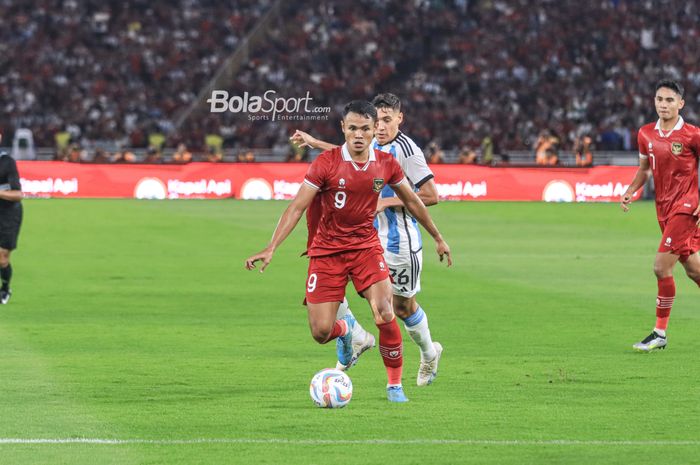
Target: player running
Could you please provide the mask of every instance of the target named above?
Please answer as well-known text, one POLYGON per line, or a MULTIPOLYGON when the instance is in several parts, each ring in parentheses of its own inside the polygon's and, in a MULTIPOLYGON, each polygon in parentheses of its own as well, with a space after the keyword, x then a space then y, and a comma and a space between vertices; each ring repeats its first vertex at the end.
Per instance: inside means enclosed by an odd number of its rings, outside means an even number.
MULTIPOLYGON (((417 386, 430 385, 438 374, 438 365, 443 348, 441 344, 432 340, 426 313, 416 300, 416 296, 420 289, 420 275, 422 268, 422 238, 416 220, 406 208, 400 198, 387 186, 382 190, 377 208, 377 216, 374 223, 384 250, 384 256, 390 270, 393 283, 393 309, 395 314, 404 321, 404 325, 410 337, 420 348, 421 360, 417 376, 417 386)), ((383 93, 376 96, 372 102, 377 110, 379 121, 377 133, 371 145, 375 148, 390 153, 399 163, 413 189, 427 207, 438 203, 438 195, 433 173, 428 167, 422 150, 407 136, 398 129, 403 119, 400 99, 392 93, 383 93)), ((350 364, 346 366, 339 361, 337 368, 346 369, 353 365, 362 353, 374 345, 374 337, 357 323, 354 330, 354 354, 350 364)), ((317 139, 302 131, 296 131, 291 140, 299 145, 328 150, 336 146, 317 139)), ((352 314, 345 299, 339 309, 338 319, 352 314)))
POLYGON ((377 125, 377 111, 370 102, 354 101, 345 106, 341 125, 345 138, 345 144, 322 153, 310 166, 300 190, 282 215, 267 248, 245 260, 245 267, 251 271, 258 260, 262 262, 261 273, 268 266, 275 250, 292 231, 305 211, 319 194, 321 200, 321 214, 317 231, 308 252, 310 258, 306 294, 309 322, 312 335, 321 345, 339 337, 339 360, 348 365, 352 356, 352 328, 356 323, 352 314, 336 321, 339 304, 344 300, 347 281, 351 278, 357 291, 368 301, 379 331, 379 347, 388 376, 387 395, 389 400, 395 402, 407 402, 401 383, 403 361, 401 334, 392 309, 392 293, 388 267, 383 257, 383 250, 375 229, 372 224, 379 195, 385 185, 389 185, 434 239, 440 260, 447 256, 448 266, 452 264, 449 247, 443 239, 424 205, 409 186, 399 165, 391 155, 370 147, 377 125))
MULTIPOLYGON (((10 283, 12 276, 12 267, 10 263, 11 252, 16 248, 23 215, 23 210, 21 202, 23 195, 21 191, 20 179, 15 160, 5 152, 0 152, 0 279, 2 283, 0 290, 0 304, 7 304, 12 294, 10 283)), ((2 134, 0 134, 0 142, 2 139, 2 134)))
POLYGON ((655 258, 654 269, 658 282, 658 294, 656 302, 656 324, 650 335, 632 346, 636 351, 646 352, 665 348, 667 344, 666 330, 675 294, 673 270, 679 260, 688 276, 700 286, 700 236, 698 216, 700 212, 698 193, 698 157, 700 153, 700 129, 685 122, 679 113, 684 105, 682 86, 673 80, 661 80, 655 87, 655 107, 659 118, 657 122, 644 125, 639 129, 638 140, 640 162, 638 170, 631 184, 621 199, 621 208, 627 212, 634 193, 644 186, 651 173, 654 181, 657 216, 662 233, 662 238, 655 258))

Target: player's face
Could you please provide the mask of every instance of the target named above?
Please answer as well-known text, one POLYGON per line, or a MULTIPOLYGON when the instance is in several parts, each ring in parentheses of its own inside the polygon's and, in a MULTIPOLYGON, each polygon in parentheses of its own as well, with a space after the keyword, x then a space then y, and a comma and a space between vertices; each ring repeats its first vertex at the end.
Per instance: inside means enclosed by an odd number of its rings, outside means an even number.
POLYGON ((684 101, 678 93, 669 88, 662 87, 657 90, 655 97, 655 107, 658 115, 661 120, 666 120, 666 121, 675 119, 684 105, 684 101))
POLYGON ((389 108, 377 108, 378 118, 378 122, 376 136, 378 143, 383 146, 396 138, 399 130, 399 126, 404 118, 402 112, 389 108))
POLYGON ((348 148, 351 153, 359 155, 367 150, 374 136, 376 128, 376 122, 370 117, 351 112, 346 115, 345 119, 341 121, 341 127, 344 133, 348 148))

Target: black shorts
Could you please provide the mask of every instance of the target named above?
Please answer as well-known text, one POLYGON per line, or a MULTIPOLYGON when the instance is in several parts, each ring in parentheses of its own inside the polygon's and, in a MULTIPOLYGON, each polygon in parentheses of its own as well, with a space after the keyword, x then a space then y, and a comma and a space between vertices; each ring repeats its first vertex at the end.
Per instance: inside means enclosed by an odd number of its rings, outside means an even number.
POLYGON ((0 248, 8 250, 14 250, 17 246, 18 237, 22 221, 23 211, 21 203, 17 202, 16 204, 10 207, 0 209, 0 248))

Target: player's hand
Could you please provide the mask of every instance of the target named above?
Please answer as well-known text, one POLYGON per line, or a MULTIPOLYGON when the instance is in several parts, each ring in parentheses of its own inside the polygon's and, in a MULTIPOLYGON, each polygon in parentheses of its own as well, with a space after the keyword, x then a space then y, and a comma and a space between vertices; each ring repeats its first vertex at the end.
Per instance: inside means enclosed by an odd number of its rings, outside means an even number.
POLYGON ((290 141, 291 141, 296 145, 300 147, 304 147, 315 148, 316 139, 312 136, 304 131, 296 130, 294 134, 290 137, 290 141))
POLYGON ((376 214, 383 212, 387 207, 386 203, 385 203, 381 197, 378 200, 377 206, 376 209, 376 214))
POLYGON ((696 224, 699 228, 700 226, 700 204, 694 211, 692 215, 699 219, 697 219, 696 224))
POLYGON ((448 267, 452 266, 452 262, 450 249, 448 245, 444 240, 441 240, 436 243, 436 248, 441 262, 443 262, 446 255, 447 259, 447 265, 448 267))
POLYGON ((622 195, 621 200, 621 207, 624 212, 630 211, 629 210, 629 205, 632 201, 633 193, 625 192, 626 193, 622 195))
POLYGON ((266 267, 268 266, 272 259, 273 251, 267 248, 262 251, 248 258, 245 263, 246 270, 252 270, 256 268, 255 264, 257 261, 261 261, 262 265, 260 269, 260 273, 263 273, 266 267))

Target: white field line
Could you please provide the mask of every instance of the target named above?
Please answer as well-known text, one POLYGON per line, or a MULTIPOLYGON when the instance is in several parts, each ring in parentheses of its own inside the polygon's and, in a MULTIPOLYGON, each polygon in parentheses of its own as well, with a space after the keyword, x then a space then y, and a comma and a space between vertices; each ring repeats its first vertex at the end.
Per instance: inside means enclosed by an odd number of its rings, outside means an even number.
POLYGON ((215 444, 318 445, 452 445, 475 446, 610 446, 614 447, 637 446, 700 446, 700 440, 575 440, 571 439, 527 440, 450 439, 439 440, 435 439, 396 440, 390 439, 326 440, 321 439, 245 438, 212 438, 168 439, 123 439, 91 438, 0 438, 0 445, 27 444, 43 445, 62 444, 115 445, 182 445, 215 444))

